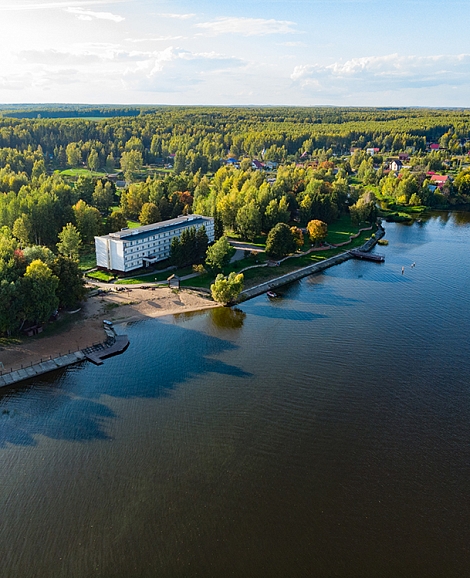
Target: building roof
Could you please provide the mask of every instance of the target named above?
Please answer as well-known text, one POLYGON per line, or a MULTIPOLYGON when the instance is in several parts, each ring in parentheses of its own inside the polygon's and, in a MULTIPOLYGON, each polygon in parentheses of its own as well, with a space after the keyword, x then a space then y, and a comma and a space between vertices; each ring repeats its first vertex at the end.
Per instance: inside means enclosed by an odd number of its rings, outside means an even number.
POLYGON ((182 225, 190 225, 188 226, 203 224, 213 220, 211 217, 209 217, 198 215, 189 215, 176 218, 131 229, 126 229, 108 234, 101 237, 102 238, 109 238, 117 240, 135 240, 147 237, 147 236, 153 232, 170 231, 180 227, 182 225))
POLYGON ((449 181, 450 179, 451 178, 447 175, 441 175, 435 174, 431 176, 431 181, 441 183, 445 183, 449 181))

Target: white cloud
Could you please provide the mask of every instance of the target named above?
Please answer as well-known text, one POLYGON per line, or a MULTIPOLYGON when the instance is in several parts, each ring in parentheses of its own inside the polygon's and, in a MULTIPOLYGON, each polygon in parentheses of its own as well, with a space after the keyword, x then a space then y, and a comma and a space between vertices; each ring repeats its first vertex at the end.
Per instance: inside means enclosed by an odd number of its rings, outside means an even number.
POLYGON ((178 19, 185 20, 194 18, 197 15, 193 13, 182 14, 176 13, 157 13, 156 16, 167 18, 178 19))
POLYGON ((293 47, 307 47, 307 44, 301 41, 293 41, 289 42, 286 42, 278 43, 278 46, 293 47))
POLYGON ((404 89, 434 87, 445 85, 452 86, 470 84, 470 54, 452 55, 417 56, 401 56, 397 54, 356 58, 345 61, 341 61, 325 66, 315 64, 311 65, 300 65, 295 67, 291 77, 294 82, 307 91, 330 94, 342 94, 360 92, 398 91, 404 89))
POLYGON ((99 62, 100 58, 98 55, 87 52, 78 53, 58 51, 53 49, 47 50, 28 50, 22 51, 17 55, 21 61, 34 64, 40 64, 56 66, 75 64, 89 64, 99 62))
POLYGON ((242 17, 222 17, 211 21, 197 24, 197 27, 207 30, 212 35, 228 34, 231 33, 246 36, 263 36, 273 34, 288 34, 299 33, 294 27, 297 25, 294 22, 271 19, 262 19, 242 17))
POLYGON ((210 75, 222 73, 241 66, 245 63, 239 59, 222 55, 214 52, 204 53, 197 53, 174 47, 169 47, 160 52, 153 53, 151 58, 145 61, 141 61, 124 75, 124 81, 128 89, 151 92, 179 92, 201 83, 210 75))
POLYGON ((80 7, 67 7, 66 12, 79 16, 77 17, 82 20, 87 20, 100 19, 107 20, 115 22, 121 22, 125 20, 125 18, 121 16, 113 14, 109 12, 96 12, 84 9, 80 7))
POLYGON ((172 41, 186 39, 188 38, 184 36, 179 35, 181 36, 162 36, 158 37, 140 38, 126 38, 125 41, 127 42, 134 43, 138 43, 166 41, 172 41))
POLYGON ((116 3, 111 0, 68 0, 70 1, 48 2, 22 3, 8 4, 0 5, 0 11, 20 11, 43 10, 47 10, 61 8, 66 8, 83 6, 104 5, 102 4, 116 3))

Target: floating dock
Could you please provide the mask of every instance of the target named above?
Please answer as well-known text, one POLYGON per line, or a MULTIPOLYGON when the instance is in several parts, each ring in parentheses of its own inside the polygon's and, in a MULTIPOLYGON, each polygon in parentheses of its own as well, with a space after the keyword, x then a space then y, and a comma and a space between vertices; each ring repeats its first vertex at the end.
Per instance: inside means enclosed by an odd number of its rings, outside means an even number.
POLYGON ((103 365, 103 360, 109 357, 123 353, 129 345, 129 338, 125 335, 116 335, 114 342, 110 345, 102 344, 83 350, 85 358, 97 365, 103 365))
POLYGON ((365 252, 357 249, 353 249, 348 252, 355 258, 372 261, 375 262, 384 262, 385 260, 385 256, 381 254, 365 252))

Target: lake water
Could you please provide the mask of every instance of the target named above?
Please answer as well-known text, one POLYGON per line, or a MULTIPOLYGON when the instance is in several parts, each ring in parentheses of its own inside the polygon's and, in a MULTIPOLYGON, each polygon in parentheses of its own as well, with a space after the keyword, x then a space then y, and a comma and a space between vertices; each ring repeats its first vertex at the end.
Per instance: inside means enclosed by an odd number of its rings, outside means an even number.
POLYGON ((282 298, 271 302, 263 295, 236 308, 142 322, 122 327, 132 340, 128 351, 98 367, 86 363, 2 394, 0 401, 0 572, 1 578, 104 577, 346 577, 462 577, 470 574, 470 354, 470 215, 440 214, 419 225, 386 224, 385 264, 351 261, 282 289, 282 298))

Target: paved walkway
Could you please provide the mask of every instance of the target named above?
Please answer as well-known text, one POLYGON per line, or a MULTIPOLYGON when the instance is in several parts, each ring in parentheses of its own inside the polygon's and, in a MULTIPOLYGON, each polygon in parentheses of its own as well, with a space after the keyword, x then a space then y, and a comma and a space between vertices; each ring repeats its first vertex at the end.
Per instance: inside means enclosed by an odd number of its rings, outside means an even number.
MULTIPOLYGON (((347 261, 353 257, 349 251, 345 252, 320 262, 308 266, 270 280, 251 288, 245 290, 241 292, 238 301, 243 301, 302 278, 311 274, 319 272, 337 264, 347 261)), ((376 245, 377 241, 385 235, 385 231, 382 226, 379 226, 375 235, 375 237, 371 237, 366 243, 358 248, 362 251, 368 252, 376 245)))

